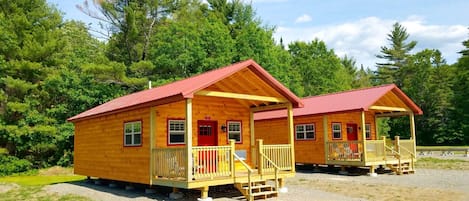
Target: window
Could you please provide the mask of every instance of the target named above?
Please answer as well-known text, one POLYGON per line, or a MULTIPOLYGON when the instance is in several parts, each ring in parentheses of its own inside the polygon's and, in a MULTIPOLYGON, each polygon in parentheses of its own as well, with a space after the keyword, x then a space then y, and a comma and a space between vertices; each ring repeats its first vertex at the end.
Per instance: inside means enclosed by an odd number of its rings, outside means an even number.
POLYGON ((241 122, 239 121, 229 121, 227 122, 228 128, 227 132, 228 134, 228 138, 229 140, 232 139, 236 141, 237 143, 241 143, 242 142, 241 127, 241 122))
POLYGON ((296 135, 296 139, 299 140, 314 140, 315 138, 315 128, 314 124, 298 124, 300 125, 296 125, 296 132, 295 130, 296 135))
POLYGON ((366 139, 371 139, 371 125, 369 124, 365 124, 365 127, 366 139))
POLYGON ((141 121, 132 121, 134 122, 130 122, 124 123, 124 146, 140 146, 142 143, 142 134, 141 121))
POLYGON ((342 136, 341 123, 332 123, 332 127, 333 139, 342 139, 342 136))
POLYGON ((185 120, 168 120, 168 144, 184 144, 185 142, 185 120))

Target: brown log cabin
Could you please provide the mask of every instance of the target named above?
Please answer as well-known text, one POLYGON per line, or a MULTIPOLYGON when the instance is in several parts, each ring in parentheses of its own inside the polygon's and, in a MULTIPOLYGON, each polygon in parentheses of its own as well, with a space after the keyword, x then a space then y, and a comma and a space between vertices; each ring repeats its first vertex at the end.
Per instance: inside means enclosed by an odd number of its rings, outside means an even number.
MULTIPOLYGON (((321 165, 340 165, 344 171, 345 166, 369 167, 371 175, 376 175, 375 166, 387 166, 398 174, 415 171, 414 166, 416 154, 414 115, 422 115, 422 110, 394 84, 369 88, 303 98, 304 107, 294 109, 295 141, 295 159, 297 163, 321 165), (408 116, 410 123, 410 139, 399 139, 399 135, 392 141, 386 141, 386 137, 380 137, 377 122, 377 118, 408 116)), ((265 144, 274 144, 288 141, 287 136, 282 134, 288 132, 287 115, 285 110, 260 112, 255 114, 255 124, 256 138, 263 139, 265 144)))
POLYGON ((292 110, 302 106, 301 100, 275 79, 253 60, 248 60, 169 84, 120 97, 93 108, 68 119, 75 124, 74 159, 74 170, 76 174, 112 180, 173 187, 175 191, 180 188, 201 190, 201 200, 208 199, 208 190, 210 186, 233 184, 250 200, 258 197, 275 196, 284 185, 284 178, 295 175, 293 120, 292 110), (280 144, 263 144, 262 140, 256 141, 254 129, 254 113, 263 111, 285 109, 290 116, 283 121, 290 128, 279 134, 287 140, 280 144), (266 180, 274 181, 266 184, 266 180))

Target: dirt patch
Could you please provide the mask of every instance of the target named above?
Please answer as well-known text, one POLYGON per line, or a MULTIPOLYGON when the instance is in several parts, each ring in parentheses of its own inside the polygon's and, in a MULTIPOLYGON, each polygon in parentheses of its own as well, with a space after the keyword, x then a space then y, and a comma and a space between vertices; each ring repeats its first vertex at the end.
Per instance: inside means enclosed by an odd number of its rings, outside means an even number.
POLYGON ((429 201, 436 200, 434 201, 443 200, 462 200, 465 196, 462 192, 444 190, 431 188, 411 187, 401 186, 389 184, 378 184, 380 185, 363 183, 347 179, 334 178, 328 179, 301 179, 295 178, 287 180, 287 182, 293 189, 297 186, 339 194, 350 197, 367 199, 368 200, 381 200, 385 201, 398 200, 406 201, 413 200, 425 200, 429 201))
POLYGON ((56 175, 74 175, 73 173, 73 169, 71 168, 66 168, 58 166, 54 166, 54 167, 39 170, 39 175, 51 176, 56 175))
POLYGON ((11 190, 15 189, 19 187, 19 185, 15 184, 0 184, 0 193, 5 193, 11 190))

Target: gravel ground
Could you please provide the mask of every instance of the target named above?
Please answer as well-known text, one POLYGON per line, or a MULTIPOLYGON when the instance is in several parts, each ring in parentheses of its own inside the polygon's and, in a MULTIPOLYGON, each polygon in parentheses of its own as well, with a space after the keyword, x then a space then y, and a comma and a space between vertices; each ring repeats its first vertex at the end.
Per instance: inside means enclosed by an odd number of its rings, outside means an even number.
MULTIPOLYGON (((372 200, 456 200, 469 201, 469 171, 455 170, 446 170, 418 169, 415 174, 403 175, 395 175, 388 173, 380 174, 376 177, 365 176, 366 171, 359 169, 350 169, 351 174, 346 176, 337 174, 338 168, 332 169, 322 168, 320 173, 313 173, 312 168, 308 167, 299 167, 296 177, 287 179, 286 182, 289 191, 276 198, 272 198, 267 200, 281 200, 285 201, 308 200, 335 200, 339 201, 372 200)), ((119 186, 112 188, 105 184, 97 185, 93 183, 79 182, 50 185, 45 187, 46 192, 57 193, 61 195, 68 194, 75 194, 88 197, 94 200, 107 201, 124 200, 159 200, 157 201, 169 200, 169 194, 172 188, 161 187, 156 189, 157 194, 145 194, 143 187, 137 187, 133 190, 124 190, 124 186, 119 186)), ((242 195, 231 185, 226 186, 210 187, 209 195, 216 201, 221 201, 244 200, 242 195)), ((196 200, 200 196, 200 192, 195 190, 182 190, 184 197, 181 201, 192 200, 196 200)))

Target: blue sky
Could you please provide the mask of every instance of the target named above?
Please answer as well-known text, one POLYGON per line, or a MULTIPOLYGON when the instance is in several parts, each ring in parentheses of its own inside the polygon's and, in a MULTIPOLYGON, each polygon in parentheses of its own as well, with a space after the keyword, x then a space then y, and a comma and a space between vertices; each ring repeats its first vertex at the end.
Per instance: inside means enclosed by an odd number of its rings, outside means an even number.
MULTIPOLYGON (((374 56, 379 53, 380 47, 388 45, 386 38, 391 29, 393 23, 398 22, 406 27, 411 39, 419 42, 414 52, 427 48, 432 49, 439 49, 450 65, 460 56, 457 52, 463 49, 461 42, 469 38, 469 1, 463 0, 330 0, 245 0, 251 2, 261 20, 267 25, 277 27, 274 36, 278 41, 281 36, 286 44, 292 41, 310 41, 316 38, 322 40, 340 56, 348 55, 355 58, 358 65, 362 64, 366 67, 375 68, 375 63, 380 61, 374 56)), ((82 4, 84 0, 47 0, 65 13, 65 19, 74 19, 96 24, 92 19, 76 9, 75 5, 82 4)))

